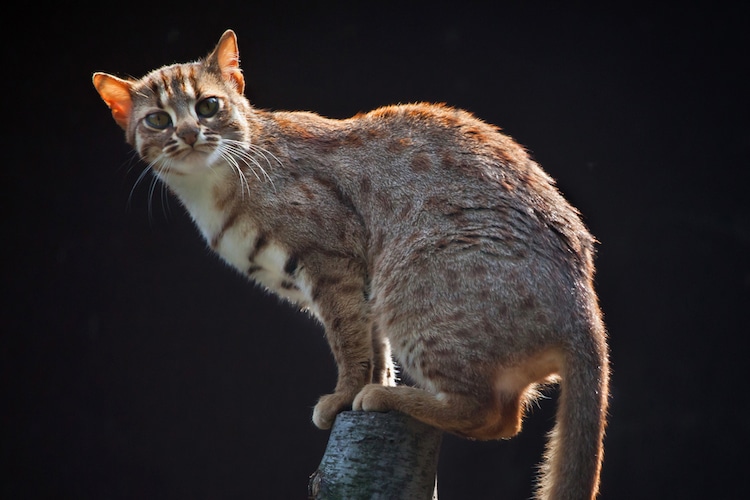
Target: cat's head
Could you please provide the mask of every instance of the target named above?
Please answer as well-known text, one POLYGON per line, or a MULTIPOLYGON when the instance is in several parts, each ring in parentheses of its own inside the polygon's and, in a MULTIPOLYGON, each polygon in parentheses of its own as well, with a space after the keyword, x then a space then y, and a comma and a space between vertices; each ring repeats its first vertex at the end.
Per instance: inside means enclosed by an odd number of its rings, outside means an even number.
POLYGON ((166 66, 155 70, 138 80, 126 80, 104 73, 93 74, 94 86, 110 109, 114 119, 125 132, 128 143, 158 172, 165 169, 177 174, 186 174, 195 168, 209 166, 236 148, 237 141, 244 142, 249 140, 245 110, 249 105, 243 96, 244 80, 239 64, 239 56, 236 37, 233 31, 229 30, 224 33, 216 47, 207 57, 196 62, 166 66))

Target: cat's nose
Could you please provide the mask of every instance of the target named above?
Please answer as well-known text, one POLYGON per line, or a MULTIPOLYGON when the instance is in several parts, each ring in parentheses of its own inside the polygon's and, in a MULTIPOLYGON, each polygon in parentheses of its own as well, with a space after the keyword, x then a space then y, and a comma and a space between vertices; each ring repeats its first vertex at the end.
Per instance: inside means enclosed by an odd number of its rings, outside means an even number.
POLYGON ((196 129, 191 127, 187 127, 177 131, 177 136, 184 141, 187 145, 192 146, 197 142, 198 135, 199 131, 196 129))

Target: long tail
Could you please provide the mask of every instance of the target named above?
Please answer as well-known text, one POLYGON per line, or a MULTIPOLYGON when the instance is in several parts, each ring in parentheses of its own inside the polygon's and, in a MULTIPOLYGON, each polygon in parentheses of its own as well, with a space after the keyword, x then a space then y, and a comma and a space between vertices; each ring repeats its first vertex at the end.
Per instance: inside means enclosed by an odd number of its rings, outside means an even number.
POLYGON ((561 394, 558 405, 556 424, 550 434, 536 495, 539 500, 580 500, 596 498, 599 486, 599 478, 603 456, 603 441, 606 425, 609 373, 608 356, 603 325, 599 325, 602 335, 587 336, 569 352, 563 376, 561 394))

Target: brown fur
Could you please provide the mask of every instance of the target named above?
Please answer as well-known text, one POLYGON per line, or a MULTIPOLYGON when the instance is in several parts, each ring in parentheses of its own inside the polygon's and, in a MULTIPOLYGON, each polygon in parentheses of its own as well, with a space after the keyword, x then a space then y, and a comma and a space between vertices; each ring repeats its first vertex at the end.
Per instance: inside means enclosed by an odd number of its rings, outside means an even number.
POLYGON ((386 107, 345 120, 330 120, 311 113, 257 111, 242 95, 244 87, 234 32, 226 32, 213 52, 199 62, 162 67, 139 80, 123 80, 98 72, 93 82, 132 146, 187 208, 211 248, 230 264, 270 290, 311 310, 323 323, 340 373, 334 392, 320 398, 312 417, 317 427, 329 428, 338 412, 347 408, 371 411, 398 410, 444 430, 475 439, 506 439, 520 431, 524 410, 536 395, 537 384, 563 380, 557 422, 548 446, 537 496, 552 499, 591 499, 597 494, 606 416, 609 371, 605 331, 593 286, 594 239, 548 177, 512 139, 466 112, 443 105, 416 104, 386 107), (417 386, 395 386, 391 352, 417 386), (218 108, 201 116, 198 110, 211 110, 207 98, 218 98, 218 108), (167 122, 163 129, 149 124, 167 122))

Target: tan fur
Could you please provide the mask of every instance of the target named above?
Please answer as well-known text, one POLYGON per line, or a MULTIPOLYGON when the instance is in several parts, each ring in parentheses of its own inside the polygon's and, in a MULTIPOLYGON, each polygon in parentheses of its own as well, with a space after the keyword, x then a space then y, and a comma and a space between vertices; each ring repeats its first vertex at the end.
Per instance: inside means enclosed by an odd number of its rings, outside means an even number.
POLYGON ((94 85, 125 132, 126 139, 185 206, 210 247, 229 264, 259 284, 313 312, 323 324, 338 367, 338 382, 333 393, 319 398, 312 419, 321 428, 329 428, 337 413, 347 408, 377 411, 398 410, 447 431, 475 439, 503 439, 519 433, 525 407, 535 398, 537 384, 563 380, 556 426, 549 443, 537 497, 574 499, 593 498, 597 493, 606 415, 609 374, 606 335, 593 286, 594 239, 542 169, 513 140, 468 113, 442 105, 417 104, 386 107, 345 120, 330 120, 312 113, 268 112, 254 109, 242 95, 244 84, 234 32, 226 31, 213 52, 198 62, 161 67, 138 80, 125 80, 101 73, 94 74, 94 85), (391 352, 417 386, 395 386, 391 352))

